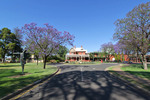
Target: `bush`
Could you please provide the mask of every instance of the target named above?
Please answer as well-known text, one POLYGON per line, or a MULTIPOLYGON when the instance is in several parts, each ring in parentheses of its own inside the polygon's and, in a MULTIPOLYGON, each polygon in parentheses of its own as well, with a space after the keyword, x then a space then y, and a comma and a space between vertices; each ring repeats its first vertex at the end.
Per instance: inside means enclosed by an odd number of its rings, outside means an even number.
POLYGON ((55 61, 58 63, 61 61, 57 60, 55 61))
POLYGON ((10 63, 16 63, 16 61, 12 61, 11 59, 10 63))
POLYGON ((59 60, 59 62, 64 62, 65 60, 66 59, 59 57, 55 56, 51 56, 47 58, 47 61, 54 60, 59 60))
POLYGON ((75 62, 73 61, 71 61, 70 64, 75 64, 75 62))
POLYGON ((69 63, 69 61, 64 62, 67 63, 69 63))

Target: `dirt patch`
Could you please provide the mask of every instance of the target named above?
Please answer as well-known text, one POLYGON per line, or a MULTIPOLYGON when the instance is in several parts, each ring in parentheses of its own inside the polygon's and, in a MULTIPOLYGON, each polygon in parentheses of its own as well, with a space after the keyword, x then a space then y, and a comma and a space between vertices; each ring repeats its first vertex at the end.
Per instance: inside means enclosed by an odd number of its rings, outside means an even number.
POLYGON ((7 77, 10 78, 18 78, 24 76, 31 74, 32 73, 24 73, 26 74, 21 74, 13 76, 7 77))

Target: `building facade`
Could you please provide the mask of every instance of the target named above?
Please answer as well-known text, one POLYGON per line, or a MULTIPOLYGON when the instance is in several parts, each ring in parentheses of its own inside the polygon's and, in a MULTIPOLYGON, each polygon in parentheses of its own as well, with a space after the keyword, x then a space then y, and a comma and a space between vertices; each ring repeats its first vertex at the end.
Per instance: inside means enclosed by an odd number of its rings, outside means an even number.
POLYGON ((88 62, 90 61, 90 57, 88 53, 87 54, 87 50, 83 49, 82 45, 81 48, 76 48, 74 45, 74 47, 70 49, 69 54, 66 55, 66 61, 71 61, 69 62, 75 61, 88 62))

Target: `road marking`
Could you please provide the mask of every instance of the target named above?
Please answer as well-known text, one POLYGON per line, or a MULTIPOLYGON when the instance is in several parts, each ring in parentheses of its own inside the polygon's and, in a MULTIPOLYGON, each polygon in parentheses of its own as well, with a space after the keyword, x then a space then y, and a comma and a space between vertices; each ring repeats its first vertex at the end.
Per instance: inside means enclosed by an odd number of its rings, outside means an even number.
POLYGON ((83 81, 83 75, 82 71, 84 70, 82 70, 83 68, 82 66, 81 69, 81 81, 83 81))
POLYGON ((81 72, 82 70, 83 66, 82 68, 81 66, 81 72))
POLYGON ((39 86, 45 83, 55 76, 59 74, 61 71, 61 69, 59 69, 59 71, 54 75, 41 83, 34 86, 30 89, 25 91, 25 92, 22 93, 11 99, 8 100, 15 100, 19 98, 25 94, 29 92, 39 86))

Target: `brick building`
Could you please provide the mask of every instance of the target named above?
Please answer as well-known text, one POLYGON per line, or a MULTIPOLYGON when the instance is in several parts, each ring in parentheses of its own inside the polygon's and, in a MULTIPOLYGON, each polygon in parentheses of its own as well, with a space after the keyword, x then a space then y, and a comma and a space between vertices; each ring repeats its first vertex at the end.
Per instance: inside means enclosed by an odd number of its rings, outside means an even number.
MULTIPOLYGON (((120 62, 124 61, 128 61, 141 63, 141 59, 140 58, 136 58, 136 56, 131 56, 130 54, 130 56, 125 54, 121 55, 123 54, 111 55, 109 55, 109 59, 105 57, 105 55, 101 52, 94 52, 88 53, 87 50, 83 49, 82 45, 81 48, 76 48, 74 45, 74 47, 70 49, 69 54, 66 55, 66 60, 64 61, 71 61, 69 62, 79 61, 86 62, 95 61, 99 61, 103 60, 104 61, 109 61, 107 60, 112 61, 122 61, 120 62), (92 53, 92 58, 91 56, 92 53)), ((150 55, 147 55, 147 61, 150 62, 150 55)))
POLYGON ((90 57, 88 53, 87 54, 87 50, 83 49, 82 45, 81 48, 76 48, 76 46, 74 46, 74 47, 70 49, 69 54, 66 55, 66 61, 78 61, 89 62, 90 61, 90 57))

